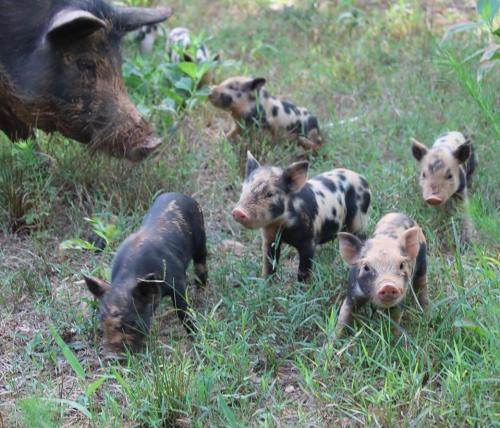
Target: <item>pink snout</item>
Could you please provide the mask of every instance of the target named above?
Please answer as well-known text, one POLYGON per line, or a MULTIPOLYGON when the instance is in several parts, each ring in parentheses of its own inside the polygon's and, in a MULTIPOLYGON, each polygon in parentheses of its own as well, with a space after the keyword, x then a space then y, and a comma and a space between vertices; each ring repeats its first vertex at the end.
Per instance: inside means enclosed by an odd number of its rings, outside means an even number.
POLYGON ((442 198, 436 195, 431 195, 425 199, 426 203, 430 204, 431 205, 438 205, 442 203, 442 198))
POLYGON ((237 207, 233 209, 232 214, 233 217, 235 221, 244 225, 249 222, 249 218, 248 214, 241 208, 237 207))
POLYGON ((381 301, 388 302, 390 302, 398 299, 401 295, 401 290, 395 286, 391 284, 385 284, 377 291, 377 295, 381 301))

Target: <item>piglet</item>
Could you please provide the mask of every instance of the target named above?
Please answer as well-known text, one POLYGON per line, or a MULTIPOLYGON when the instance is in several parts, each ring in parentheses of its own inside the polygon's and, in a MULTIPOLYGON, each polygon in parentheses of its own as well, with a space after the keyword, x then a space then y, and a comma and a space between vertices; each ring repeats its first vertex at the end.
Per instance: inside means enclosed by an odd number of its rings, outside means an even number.
POLYGON ((203 215, 199 205, 193 198, 179 193, 166 193, 159 196, 149 210, 140 228, 126 239, 119 247, 112 263, 111 283, 89 276, 84 276, 88 288, 92 294, 100 300, 100 313, 101 325, 104 335, 104 349, 106 353, 116 354, 124 351, 126 345, 130 350, 138 350, 150 327, 152 315, 162 297, 169 295, 180 319, 189 333, 194 332, 195 326, 188 312, 188 305, 186 299, 186 268, 193 259, 195 273, 201 284, 205 286, 207 279, 206 252, 206 240, 203 215))
MULTIPOLYGON (((428 292, 426 282, 426 241, 422 231, 416 222, 404 214, 400 213, 391 213, 384 216, 378 223, 373 237, 365 242, 350 233, 338 233, 341 257, 350 267, 349 280, 347 296, 340 310, 336 332, 337 337, 341 336, 346 326, 352 326, 353 313, 366 303, 370 303, 377 308, 389 309, 391 319, 396 323, 400 322, 403 312, 403 305, 407 296, 409 288, 412 286, 420 305, 426 312, 428 308, 428 292)), ((399 329, 394 325, 392 330, 395 335, 399 335, 399 329)))
MULTIPOLYGON (((184 62, 190 62, 198 64, 207 63, 211 61, 220 61, 220 54, 212 55, 205 44, 200 43, 196 48, 192 47, 191 33, 188 28, 180 27, 175 27, 168 34, 166 43, 169 57, 171 62, 175 63, 184 62), (191 52, 195 49, 194 55, 191 52)), ((214 76, 213 70, 208 70, 203 76, 199 86, 213 84, 214 76)))
POLYGON ((299 253, 298 281, 305 281, 310 277, 314 254, 317 246, 333 240, 339 231, 346 230, 355 233, 365 230, 367 223, 367 213, 370 203, 371 195, 367 181, 363 176, 346 169, 336 169, 321 174, 307 180, 308 162, 304 161, 296 162, 283 169, 275 166, 261 166, 249 151, 247 155, 246 176, 239 202, 232 212, 233 218, 244 227, 252 229, 262 228, 263 240, 263 259, 262 275, 266 277, 274 273, 280 256, 280 245, 284 242, 296 248, 299 253))
MULTIPOLYGON (((430 150, 423 144, 412 138, 412 153, 414 157, 420 164, 420 176, 419 180, 422 191, 423 198, 428 205, 446 207, 450 205, 451 200, 462 200, 467 206, 467 196, 476 164, 472 143, 461 132, 448 132, 438 137, 430 150)), ((462 235, 468 241, 473 230, 472 221, 465 211, 462 235)))
POLYGON ((288 101, 282 100, 270 95, 263 87, 266 82, 265 78, 232 77, 218 85, 210 87, 209 100, 215 107, 230 112, 234 121, 233 126, 227 137, 231 139, 240 133, 243 128, 262 128, 270 130, 274 136, 282 135, 290 139, 295 139, 303 148, 315 150, 321 146, 322 139, 317 118, 305 108, 296 106, 288 101))

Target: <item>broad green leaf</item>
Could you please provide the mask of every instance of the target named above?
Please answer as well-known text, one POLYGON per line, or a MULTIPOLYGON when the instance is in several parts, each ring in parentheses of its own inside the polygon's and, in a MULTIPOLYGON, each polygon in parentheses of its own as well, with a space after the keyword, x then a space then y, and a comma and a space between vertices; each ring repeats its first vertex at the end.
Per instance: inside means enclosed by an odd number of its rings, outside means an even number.
POLYGON ((500 0, 479 0, 476 7, 479 14, 486 23, 490 25, 493 19, 497 15, 500 4, 500 0))
POLYGON ((175 88, 187 91, 190 94, 193 89, 193 81, 191 78, 187 77, 183 77, 174 84, 175 88))
POLYGON ((181 62, 177 64, 178 68, 194 80, 197 78, 198 71, 198 67, 196 63, 190 62, 181 62))
POLYGON ((52 324, 49 324, 49 330, 51 334, 60 348, 63 354, 78 378, 85 379, 85 372, 83 368, 75 355, 68 346, 63 340, 57 332, 55 328, 52 324))
POLYGON ((81 239, 71 239, 63 241, 60 245, 61 250, 62 249, 83 250, 87 250, 94 251, 98 249, 91 243, 85 240, 81 239))

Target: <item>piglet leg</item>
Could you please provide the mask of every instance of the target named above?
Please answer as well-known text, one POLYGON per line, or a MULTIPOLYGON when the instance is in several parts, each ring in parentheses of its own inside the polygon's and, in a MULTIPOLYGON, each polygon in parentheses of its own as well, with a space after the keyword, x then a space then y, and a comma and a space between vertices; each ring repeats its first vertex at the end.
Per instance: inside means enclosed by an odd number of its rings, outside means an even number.
POLYGON ((399 337, 401 334, 401 330, 399 325, 402 318, 403 313, 403 309, 400 307, 393 307, 391 308, 390 309, 390 317, 391 319, 393 324, 391 328, 393 335, 399 337))
POLYGON ((299 258, 298 281, 300 282, 304 282, 308 280, 310 276, 312 270, 313 260, 315 250, 313 245, 309 244, 304 244, 302 247, 298 248, 299 254, 299 258))
POLYGON ((339 338, 343 336, 346 326, 351 327, 353 323, 353 306, 351 302, 346 298, 343 303, 340 310, 335 331, 335 338, 339 338))

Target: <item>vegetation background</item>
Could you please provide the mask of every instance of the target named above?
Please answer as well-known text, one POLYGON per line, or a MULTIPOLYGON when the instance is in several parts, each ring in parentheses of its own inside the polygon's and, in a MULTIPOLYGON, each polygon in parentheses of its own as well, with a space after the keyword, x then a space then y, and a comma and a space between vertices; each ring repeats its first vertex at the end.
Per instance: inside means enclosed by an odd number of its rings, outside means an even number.
MULTIPOLYGON (((176 13, 166 27, 187 26, 225 59, 216 72, 218 80, 234 75, 266 76, 268 90, 308 107, 319 116, 326 142, 318 157, 311 158, 311 175, 340 165, 365 174, 373 190, 370 230, 384 212, 405 211, 422 225, 429 243, 429 283, 433 314, 428 322, 412 303, 401 324, 407 333, 400 341, 390 335, 387 317, 366 312, 359 318, 357 333, 335 344, 331 342, 337 312, 345 291, 347 268, 340 259, 336 242, 324 245, 318 253, 313 281, 306 285, 295 283, 296 251, 286 248, 279 272, 281 280, 271 284, 260 278, 260 233, 239 228, 229 215, 240 191, 240 167, 247 141, 232 146, 224 137, 231 120, 206 102, 206 90, 195 89, 203 68, 169 65, 161 37, 152 56, 142 58, 132 37, 125 40, 123 72, 132 97, 166 140, 158 156, 137 165, 112 159, 56 135, 38 134, 36 140, 13 144, 0 135, 0 427, 241 426, 289 427, 346 426, 500 426, 500 291, 499 282, 500 131, 500 73, 492 71, 476 80, 482 48, 498 42, 491 30, 498 27, 498 17, 481 26, 455 27, 454 34, 442 40, 448 26, 479 19, 474 2, 445 0, 368 1, 175 0, 176 13), (210 285, 204 290, 189 289, 201 332, 193 343, 186 336, 167 300, 159 309, 147 349, 118 364, 101 360, 96 305, 82 282, 82 271, 108 277, 110 262, 119 243, 138 226, 155 196, 164 191, 179 191, 196 196, 204 209, 209 240, 210 285), (417 165, 411 156, 410 136, 429 144, 445 130, 459 130, 473 137, 479 163, 471 192, 470 211, 477 229, 470 246, 460 244, 460 212, 440 212, 423 205, 417 182, 417 165), (103 253, 88 251, 95 233, 109 243, 103 253)), ((270 142, 264 133, 251 150, 264 163, 285 165, 303 154, 296 145, 270 142)), ((133 0, 121 3, 142 4, 149 2, 133 0)))

